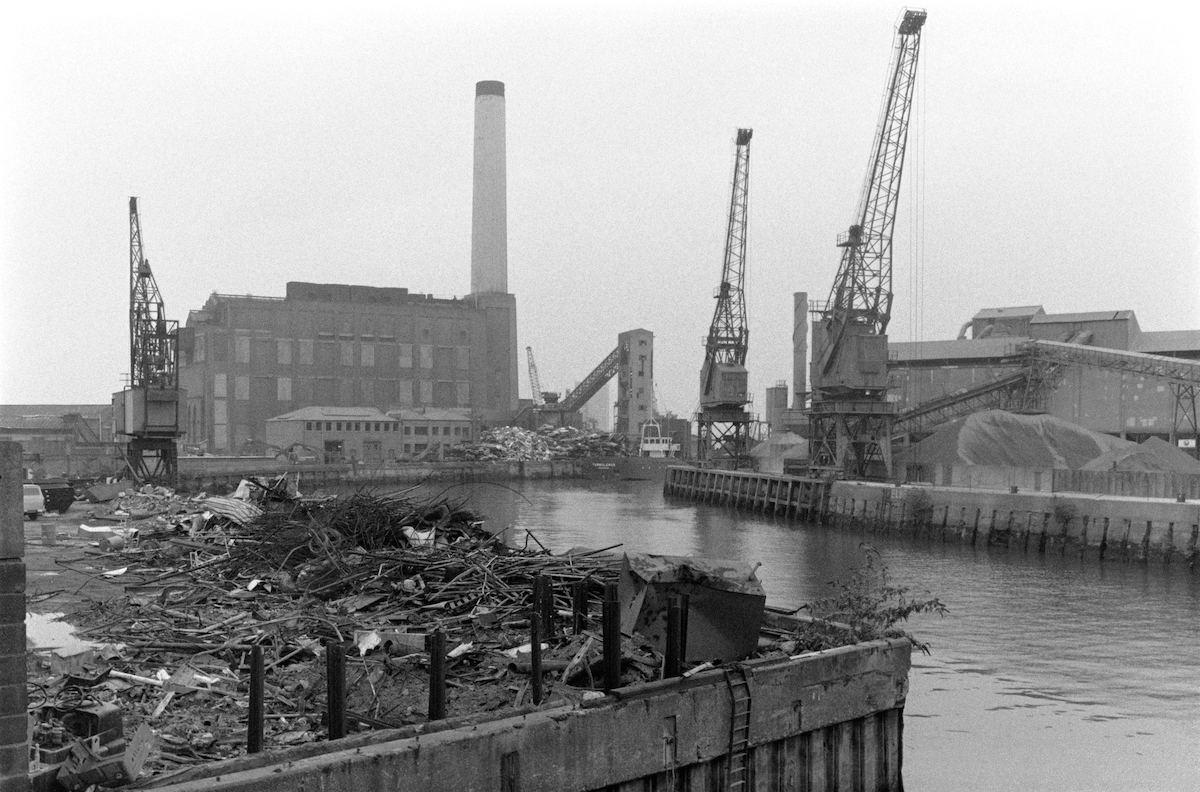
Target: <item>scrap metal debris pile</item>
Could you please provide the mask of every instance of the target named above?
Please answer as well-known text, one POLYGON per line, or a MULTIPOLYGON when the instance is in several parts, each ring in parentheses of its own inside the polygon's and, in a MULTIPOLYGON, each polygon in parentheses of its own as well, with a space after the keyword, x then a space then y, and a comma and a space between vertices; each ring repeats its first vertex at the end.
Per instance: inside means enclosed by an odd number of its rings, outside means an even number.
POLYGON ((571 427, 554 428, 544 426, 535 431, 514 427, 502 427, 484 432, 477 443, 450 446, 445 449, 445 457, 477 461, 527 461, 569 459, 596 456, 626 456, 637 453, 637 449, 624 435, 599 432, 589 432, 571 427))
MULTIPOLYGON (((143 521, 139 534, 101 558, 110 564, 109 579, 129 581, 123 595, 74 615, 82 637, 99 643, 97 649, 69 658, 34 654, 29 657, 30 710, 38 722, 33 733, 33 768, 71 788, 161 774, 246 752, 249 657, 256 646, 265 654, 267 750, 327 738, 326 665, 330 651, 346 656, 346 716, 352 728, 392 728, 428 721, 429 659, 426 637, 439 630, 446 644, 446 718, 531 704, 530 622, 535 578, 549 582, 548 621, 541 660, 545 683, 544 705, 579 700, 599 683, 597 669, 602 656, 597 603, 620 572, 614 558, 594 552, 554 555, 541 548, 514 549, 486 531, 476 516, 448 499, 358 493, 348 497, 308 500, 259 484, 252 499, 185 499, 158 493, 160 513, 143 521), (590 613, 567 629, 580 593, 590 613)), ((622 640, 621 685, 651 680, 660 675, 661 657, 637 636, 622 640)))

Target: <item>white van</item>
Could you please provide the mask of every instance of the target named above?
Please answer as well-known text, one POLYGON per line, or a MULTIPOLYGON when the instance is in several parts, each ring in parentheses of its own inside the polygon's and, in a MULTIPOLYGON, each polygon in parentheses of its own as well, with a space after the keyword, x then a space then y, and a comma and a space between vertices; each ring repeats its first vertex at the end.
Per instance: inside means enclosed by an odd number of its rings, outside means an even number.
POLYGON ((45 513, 45 504, 43 492, 39 486, 35 484, 23 484, 23 511, 25 516, 32 520, 36 520, 41 514, 45 513))

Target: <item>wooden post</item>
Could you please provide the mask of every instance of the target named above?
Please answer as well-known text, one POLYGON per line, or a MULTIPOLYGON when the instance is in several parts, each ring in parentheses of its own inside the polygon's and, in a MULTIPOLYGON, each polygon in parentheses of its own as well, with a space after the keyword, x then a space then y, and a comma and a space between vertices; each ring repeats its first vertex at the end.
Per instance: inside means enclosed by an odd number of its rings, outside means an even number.
POLYGON ((264 734, 264 714, 265 674, 263 652, 261 646, 254 646, 250 655, 250 681, 247 732, 247 753, 258 753, 263 750, 264 734))
POLYGON ((542 653, 541 649, 542 635, 540 614, 535 611, 531 614, 530 623, 531 654, 530 652, 532 700, 535 706, 541 704, 543 699, 542 653))
POLYGON ((603 647, 604 689, 608 691, 620 687, 621 639, 618 588, 616 583, 607 583, 605 587, 603 609, 603 647))
POLYGON ((446 640, 444 632, 439 629, 426 637, 427 647, 430 657, 429 697, 428 716, 430 721, 443 720, 446 716, 446 640))
POLYGON ((328 736, 331 741, 346 737, 345 645, 331 640, 326 646, 327 706, 328 736))
POLYGON ((588 581, 586 578, 576 582, 573 586, 573 623, 572 627, 574 635, 578 635, 582 632, 586 625, 588 610, 587 592, 588 586, 588 581))
POLYGON ((681 673, 680 640, 680 626, 681 619, 679 597, 671 594, 668 599, 665 657, 663 679, 678 677, 681 673))

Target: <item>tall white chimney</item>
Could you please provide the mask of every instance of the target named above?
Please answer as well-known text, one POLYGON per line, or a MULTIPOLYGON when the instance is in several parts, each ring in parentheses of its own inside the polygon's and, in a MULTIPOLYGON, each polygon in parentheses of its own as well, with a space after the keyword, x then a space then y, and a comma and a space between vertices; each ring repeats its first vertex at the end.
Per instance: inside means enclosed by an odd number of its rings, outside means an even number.
POLYGON ((479 81, 476 86, 471 264, 471 294, 508 293, 507 277, 506 153, 504 83, 497 81, 479 81))

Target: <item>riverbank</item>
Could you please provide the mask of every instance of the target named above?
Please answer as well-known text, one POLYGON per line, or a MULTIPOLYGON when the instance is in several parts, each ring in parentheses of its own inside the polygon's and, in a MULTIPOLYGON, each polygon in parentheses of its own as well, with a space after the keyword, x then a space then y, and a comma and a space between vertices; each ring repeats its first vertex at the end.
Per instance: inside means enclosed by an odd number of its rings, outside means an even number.
POLYGON ((556 460, 516 461, 454 461, 388 464, 383 466, 290 464, 273 458, 204 456, 180 458, 179 463, 179 490, 186 492, 216 492, 233 490, 243 478, 250 476, 277 476, 285 473, 298 477, 298 488, 305 491, 337 485, 366 486, 421 483, 427 481, 483 481, 561 479, 660 479, 671 460, 635 457, 603 456, 556 460))

